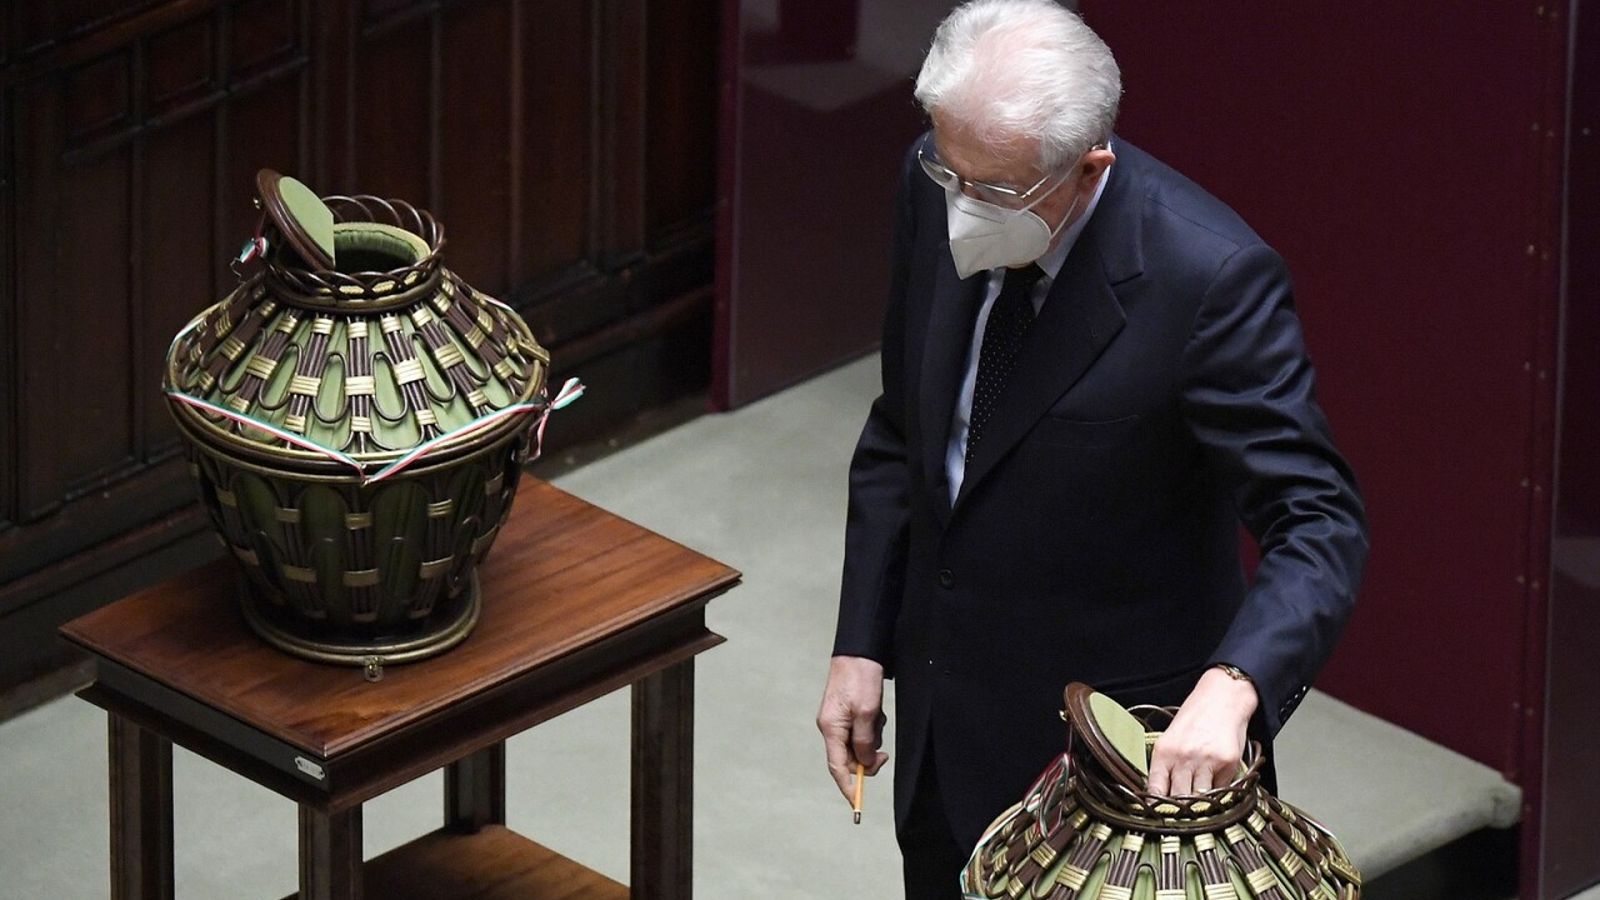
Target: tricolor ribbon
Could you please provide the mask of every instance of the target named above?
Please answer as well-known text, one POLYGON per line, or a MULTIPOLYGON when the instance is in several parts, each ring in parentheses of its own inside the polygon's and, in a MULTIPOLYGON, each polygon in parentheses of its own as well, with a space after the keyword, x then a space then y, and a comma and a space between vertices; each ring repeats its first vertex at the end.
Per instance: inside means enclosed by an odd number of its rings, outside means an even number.
POLYGON ((169 390, 165 393, 170 399, 258 430, 264 431, 285 442, 323 455, 333 460, 354 468, 359 475, 363 473, 362 464, 350 456, 335 449, 327 447, 304 436, 222 406, 173 390, 169 390))
POLYGON ((552 411, 562 409, 583 395, 585 388, 577 378, 569 378, 554 399, 547 402, 531 401, 512 405, 477 418, 445 434, 420 444, 396 460, 368 475, 364 464, 347 454, 314 441, 307 437, 237 411, 173 390, 165 392, 170 399, 268 434, 291 445, 318 453, 353 469, 360 478, 363 485, 376 484, 399 473, 445 444, 512 417, 539 412, 535 427, 535 446, 530 459, 537 459, 541 452, 545 426, 552 411))
POLYGON ((269 246, 267 240, 264 236, 257 234, 246 241, 235 261, 238 264, 246 263, 258 257, 265 256, 269 246))
POLYGON ((547 406, 541 415, 536 425, 533 451, 530 457, 530 462, 538 460, 541 455, 545 429, 550 412, 562 409, 582 396, 586 389, 577 377, 568 379, 556 396, 547 406))

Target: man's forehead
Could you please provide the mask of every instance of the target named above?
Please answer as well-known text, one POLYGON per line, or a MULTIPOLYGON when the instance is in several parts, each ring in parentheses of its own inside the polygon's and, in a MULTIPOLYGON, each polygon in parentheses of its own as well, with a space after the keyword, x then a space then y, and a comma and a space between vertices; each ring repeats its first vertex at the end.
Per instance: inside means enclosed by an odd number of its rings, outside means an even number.
POLYGON ((1038 140, 1019 136, 1001 141, 984 134, 951 116, 936 113, 932 116, 934 144, 940 158, 947 166, 969 180, 997 183, 1030 183, 1040 177, 1036 162, 1038 156, 1038 140))

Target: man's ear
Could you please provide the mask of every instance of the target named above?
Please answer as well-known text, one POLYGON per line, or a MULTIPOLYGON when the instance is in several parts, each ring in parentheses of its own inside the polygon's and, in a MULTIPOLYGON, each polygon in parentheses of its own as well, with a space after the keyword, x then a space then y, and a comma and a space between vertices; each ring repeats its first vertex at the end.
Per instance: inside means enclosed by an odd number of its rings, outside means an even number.
POLYGON ((1078 166, 1079 189, 1087 191, 1091 189, 1102 175, 1115 162, 1115 155, 1110 149, 1098 148, 1091 150, 1083 156, 1078 166))

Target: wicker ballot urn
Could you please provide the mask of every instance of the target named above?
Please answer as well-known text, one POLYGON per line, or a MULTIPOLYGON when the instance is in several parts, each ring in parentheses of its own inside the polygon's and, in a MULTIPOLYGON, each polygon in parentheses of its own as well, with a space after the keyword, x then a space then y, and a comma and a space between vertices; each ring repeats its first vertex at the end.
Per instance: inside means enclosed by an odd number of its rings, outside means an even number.
POLYGON ((241 607, 250 627, 279 649, 317 661, 363 665, 374 679, 384 664, 413 661, 445 651, 466 638, 481 609, 475 573, 510 511, 520 471, 551 407, 546 389, 548 356, 515 311, 469 287, 442 264, 443 229, 429 213, 402 201, 363 196, 320 198, 295 179, 265 170, 256 179, 263 212, 260 226, 236 264, 255 267, 230 294, 192 320, 176 337, 166 359, 163 387, 189 452, 190 468, 214 526, 242 573, 241 607))
POLYGON ((1145 791, 1149 751, 1177 709, 1156 707, 1125 708, 1080 683, 1067 687, 1065 717, 1070 725, 1068 751, 1043 773, 1021 802, 1005 812, 986 831, 960 877, 963 896, 974 900, 1358 900, 1362 880, 1334 836, 1308 815, 1271 795, 1258 782, 1264 758, 1260 744, 1252 741, 1235 781, 1192 797, 1161 797, 1145 791))

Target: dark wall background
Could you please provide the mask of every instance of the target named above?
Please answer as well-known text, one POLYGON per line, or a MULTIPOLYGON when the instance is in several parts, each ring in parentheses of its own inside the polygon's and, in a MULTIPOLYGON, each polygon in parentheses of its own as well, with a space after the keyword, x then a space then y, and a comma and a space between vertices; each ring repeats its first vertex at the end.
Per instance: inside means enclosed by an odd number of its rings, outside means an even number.
POLYGON ((706 386, 709 370, 718 19, 715 5, 688 0, 457 0, 143 0, 39 0, 0 8, 0 690, 64 663, 51 637, 57 622, 211 552, 158 388, 160 364, 172 333, 235 282, 225 263, 254 228, 253 174, 264 165, 297 175, 324 193, 360 192, 403 197, 432 209, 447 228, 446 262, 473 285, 514 302, 554 353, 556 375, 581 374, 591 391, 552 423, 549 439, 557 447, 593 436, 643 409, 706 386))
MULTIPOLYGON (((1534 892, 1540 873, 1540 786, 1543 775, 1546 665, 1575 665, 1593 682, 1594 660, 1547 656, 1552 484, 1555 473, 1563 178, 1570 20, 1582 4, 1448 3, 1261 4, 1242 0, 1160 5, 1083 0, 1082 12, 1113 48, 1125 72, 1123 132, 1229 202, 1288 259, 1319 379, 1319 395, 1360 478, 1372 514, 1373 554, 1358 610, 1319 687, 1498 769, 1526 789, 1523 896, 1560 896, 1534 892)), ((1595 465, 1575 446, 1563 455, 1563 479, 1593 484, 1595 465)), ((1571 343, 1568 364, 1594 354, 1593 344, 1571 343)), ((1587 578, 1596 577, 1599 556, 1580 564, 1587 578)), ((1594 412, 1572 410, 1567 425, 1594 412)), ((1600 877, 1591 859, 1579 868, 1600 877)))
POLYGON ((1600 242, 1600 9, 1588 2, 1574 4, 1571 84, 1568 124, 1568 165, 1564 195, 1566 199, 1560 420, 1547 656, 1547 693, 1543 702, 1545 756, 1542 783, 1535 785, 1542 805, 1539 867, 1543 878, 1543 897, 1563 897, 1600 879, 1596 834, 1591 823, 1592 811, 1600 806, 1600 774, 1595 767, 1595 748, 1600 745, 1600 665, 1596 661, 1594 638, 1600 634, 1600 442, 1600 242))

